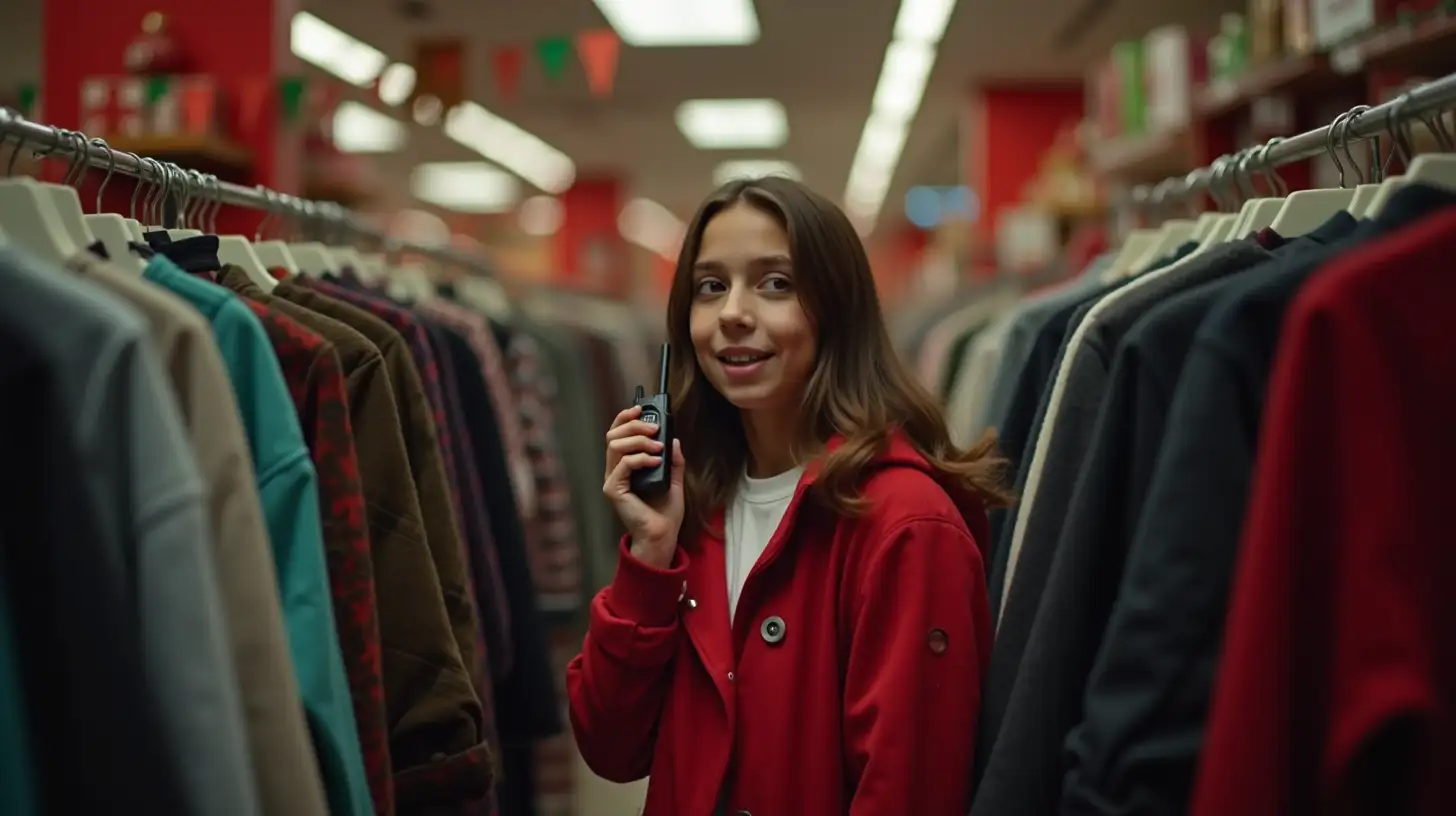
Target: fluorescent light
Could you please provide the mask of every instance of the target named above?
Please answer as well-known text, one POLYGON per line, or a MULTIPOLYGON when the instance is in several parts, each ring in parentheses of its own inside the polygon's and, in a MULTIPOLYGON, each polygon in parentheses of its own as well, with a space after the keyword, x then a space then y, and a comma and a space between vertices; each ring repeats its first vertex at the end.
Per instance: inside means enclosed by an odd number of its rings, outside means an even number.
POLYGON ((356 101, 343 101, 334 111, 331 130, 335 147, 342 153, 390 153, 403 149, 408 139, 408 131, 404 124, 389 116, 356 101))
POLYGON ((894 27, 894 38, 899 41, 909 41, 930 44, 938 44, 943 37, 950 17, 955 5, 955 0, 902 0, 894 27))
POLYGON ((752 0, 594 0, 598 8, 625 44, 636 47, 675 46, 729 46, 748 45, 757 41, 760 34, 759 24, 752 0))
POLYGON ((921 105, 931 71, 935 61, 938 43, 942 41, 956 0, 900 0, 900 6, 873 96, 871 107, 847 181, 844 204, 848 213, 862 234, 870 232, 887 196, 913 120, 921 105))
POLYGON ((411 191, 416 198, 438 206, 463 212, 478 213, 500 213, 513 209, 519 197, 519 183, 513 176, 489 164, 482 162, 459 162, 455 163, 428 163, 417 165, 411 173, 411 191))
POLYGON ((575 165, 568 156, 512 123, 490 112, 474 102, 466 102, 452 108, 445 117, 444 132, 451 139, 506 168, 547 193, 562 193, 575 181, 575 165))
POLYGON ((559 230, 564 218, 564 207, 556 197, 545 195, 538 195, 527 199, 519 206, 518 219, 522 231, 533 236, 547 236, 555 234, 559 230))
POLYGON ((906 41, 896 41, 891 43, 887 49, 873 99, 872 110, 876 115, 911 120, 918 110, 936 56, 935 47, 926 44, 906 41))
POLYGON ((684 102, 677 108, 675 117, 678 128, 693 146, 702 149, 775 149, 783 146, 788 138, 787 116, 781 103, 772 99, 724 99, 720 100, 691 100, 684 102))
POLYGON ((736 160, 719 163, 714 172, 714 185, 720 186, 736 179, 747 179, 777 176, 798 180, 802 177, 797 166, 790 162, 777 160, 736 160))
POLYGON ((307 12, 297 12, 291 20, 291 50, 296 56, 341 79, 359 87, 366 87, 376 79, 387 63, 387 57, 377 49, 351 36, 307 12))
POLYGON ((379 77, 377 92, 380 99, 384 104, 391 106, 397 106, 408 100, 412 94, 417 80, 417 75, 415 70, 411 65, 403 63, 393 63, 388 66, 379 77))
POLYGON ((619 214, 618 223, 619 232, 624 239, 656 253, 667 259, 675 259, 685 232, 685 226, 672 212, 657 202, 642 197, 629 202, 619 214))

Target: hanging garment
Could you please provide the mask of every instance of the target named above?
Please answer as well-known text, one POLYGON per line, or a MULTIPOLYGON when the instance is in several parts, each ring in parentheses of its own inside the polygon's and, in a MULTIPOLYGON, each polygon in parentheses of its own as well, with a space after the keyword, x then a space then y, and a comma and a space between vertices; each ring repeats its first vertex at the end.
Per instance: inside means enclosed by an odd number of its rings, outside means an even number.
POLYGON ((317 480, 279 363, 257 318, 234 294, 220 287, 189 275, 160 254, 147 263, 145 278, 183 298, 208 318, 227 367, 251 446, 258 489, 268 527, 296 677, 315 740, 327 740, 330 747, 319 749, 332 813, 367 813, 371 799, 362 759, 350 695, 333 616, 318 501, 317 480))
POLYGON ((325 550, 338 637, 348 677, 360 747, 376 816, 394 813, 388 746, 376 587, 348 398, 341 363, 333 343, 289 317, 254 300, 227 283, 247 276, 239 267, 224 267, 218 271, 219 283, 240 295, 262 324, 279 359, 319 481, 325 550))
POLYGON ((204 318, 176 296, 129 273, 80 257, 70 265, 87 281, 126 300, 148 319, 153 345, 168 370, 173 391, 177 395, 191 445, 208 488, 209 519, 232 654, 246 720, 251 762, 263 814, 284 806, 304 813, 327 813, 323 786, 307 725, 298 705, 300 687, 293 676, 272 551, 259 500, 248 444, 223 359, 204 318))
MULTIPOLYGON (((15 633, 15 623, 11 610, 11 600, 14 596, 9 584, 14 580, 4 560, 0 558, 0 812, 17 816, 37 816, 41 813, 36 788, 31 741, 28 732, 32 726, 26 707, 18 639, 15 633)), ((19 364, 12 370, 0 369, 0 383, 15 385, 25 375, 17 376, 17 371, 29 366, 33 361, 8 356, 19 353, 18 345, 0 340, 0 347, 8 358, 19 364)), ((17 417, 0 408, 0 419, 9 420, 17 417)))
POLYGON ((573 502, 558 442, 558 385, 547 355, 532 335, 519 328, 513 330, 506 351, 507 372, 517 397, 527 451, 530 458, 538 510, 538 531, 532 556, 532 573, 540 605, 547 610, 574 611, 581 609, 581 546, 572 507, 573 502))
POLYGON ((1073 796, 1086 785, 1110 785, 1109 772, 1134 781, 1119 798, 1132 794, 1140 801, 1165 801, 1184 810, 1206 718, 1239 533, 1244 520, 1250 475, 1261 441, 1259 422, 1269 370, 1286 306, 1306 280, 1332 258, 1441 207, 1439 192, 1413 188, 1382 220, 1358 224, 1346 214, 1337 214, 1309 236, 1311 242, 1292 242, 1274 268, 1241 277, 1230 284, 1198 329, 1169 409, 1167 431, 1138 528, 1128 553, 1128 565, 1086 692, 1082 726, 1071 734, 1073 796), (1136 680, 1121 673, 1126 665, 1138 665, 1136 680))
MULTIPOLYGON (((4 427, 26 429, 0 441, 6 467, 0 470, 0 543, 22 541, 46 544, 32 547, 0 546, 0 601, 14 626, 9 647, 0 654, 4 672, 17 680, 16 695, 3 695, 26 715, 0 718, 11 749, 26 751, 25 759, 0 765, 5 812, 25 815, 25 801, 33 802, 36 812, 100 813, 113 806, 145 812, 196 814, 183 795, 181 756, 164 729, 161 703, 146 675, 133 583, 116 531, 103 525, 104 478, 120 474, 83 466, 83 462, 122 464, 104 449, 130 438, 113 436, 124 418, 103 411, 117 402, 114 393, 130 386, 123 355, 97 353, 127 347, 126 325, 108 321, 109 310, 63 296, 67 331, 35 335, 0 306, 0 392, 17 397, 0 401, 0 420, 4 427), (88 785, 73 784, 72 767, 88 767, 88 785), (105 424, 93 430, 88 415, 105 424), (59 506, 55 496, 71 497, 59 506)), ((0 273, 11 308, 23 304, 23 288, 13 287, 18 265, 31 265, 42 275, 61 277, 65 273, 0 245, 0 273)), ((142 342, 139 326, 131 342, 142 342)))
MULTIPOLYGON (((492 778, 490 750, 485 738, 482 703, 475 689, 480 663, 475 657, 475 618, 468 577, 431 408, 403 338, 381 320, 364 311, 301 285, 296 277, 280 281, 273 295, 345 324, 364 336, 381 355, 398 418, 391 433, 404 432, 408 463, 424 525, 425 538, 439 588, 431 596, 444 600, 450 643, 428 643, 440 662, 400 667, 409 673, 422 673, 416 682, 432 677, 433 690, 450 704, 441 707, 435 727, 392 736, 391 753, 395 768, 396 808, 402 812, 433 804, 451 804, 487 796, 492 778)), ((422 606, 418 598, 401 597, 401 625, 419 625, 433 631, 435 611, 431 606, 422 606)), ((392 685, 386 668, 386 692, 392 685)), ((376 565, 376 575, 388 574, 376 565)), ((387 624, 381 609, 381 625, 387 624)))
MULTIPOLYGON (((169 807, 180 813, 258 814, 242 714, 219 592, 207 515, 206 488, 187 443, 180 412, 149 342, 144 318, 128 306, 65 271, 40 266, 0 246, 0 266, 6 298, 0 299, 0 321, 52 368, 58 405, 69 418, 82 482, 14 513, 54 513, 54 495, 73 495, 78 507, 66 506, 65 514, 94 512, 84 523, 91 538, 48 541, 58 555, 84 542, 94 549, 68 556, 107 566, 101 598, 114 597, 121 645, 127 645, 125 622, 135 618, 141 627, 131 645, 142 658, 141 687, 129 689, 136 697, 115 703, 124 708, 140 706, 142 732, 160 741, 155 745, 133 746, 131 733, 108 760, 129 766, 128 751, 142 752, 134 768, 159 787, 154 793, 118 777, 116 790, 97 791, 98 801, 85 791, 47 784, 45 793, 63 803, 93 803, 86 812, 105 812, 121 801, 169 807), (148 703, 157 705, 154 721, 148 703)), ((60 683, 86 681, 52 704, 38 685, 57 682, 49 670, 26 687, 40 693, 33 710, 62 715, 44 726, 70 738, 70 750, 92 738, 98 723, 115 722, 118 713, 103 714, 96 724, 64 715, 90 708, 79 698, 95 693, 95 678, 109 676, 104 666, 100 674, 80 677, 62 670, 60 683)), ((13 555, 27 580, 46 583, 44 566, 18 553, 13 555)), ((29 588, 12 581, 8 589, 21 597, 15 608, 37 613, 29 588)), ((49 666, 67 666, 70 648, 60 656, 31 653, 49 666)), ((74 767, 43 743, 38 746, 48 760, 74 767)), ((59 597, 75 604, 74 590, 52 582, 59 597)), ((27 626, 44 619, 26 614, 27 626)))
POLYGON ((439 578, 426 539, 416 486, 412 477, 395 396, 381 352, 366 337, 347 325, 265 292, 235 274, 224 274, 223 281, 250 298, 297 320, 334 343, 345 373, 360 477, 366 501, 371 553, 374 564, 391 765, 395 775, 427 763, 435 752, 467 743, 476 706, 483 705, 474 692, 452 637, 439 578))
POLYGON ((1288 310, 1272 372, 1249 514, 1241 544, 1228 628, 1192 810, 1195 816, 1222 814, 1408 814, 1426 816, 1449 813, 1451 773, 1456 770, 1456 738, 1452 734, 1453 672, 1456 662, 1448 627, 1455 614, 1456 553, 1450 548, 1448 471, 1456 448, 1449 408, 1456 400, 1451 360, 1452 253, 1456 251, 1456 209, 1448 209, 1335 259, 1302 289, 1288 310))

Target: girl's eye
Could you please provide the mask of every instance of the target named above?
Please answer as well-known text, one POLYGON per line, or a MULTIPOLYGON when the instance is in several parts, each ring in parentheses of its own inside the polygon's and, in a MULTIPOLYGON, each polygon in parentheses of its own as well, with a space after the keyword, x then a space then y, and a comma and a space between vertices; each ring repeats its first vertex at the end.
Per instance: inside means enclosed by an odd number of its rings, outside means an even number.
POLYGON ((765 278, 762 285, 769 290, 775 292, 787 292, 792 290, 792 282, 787 276, 779 275, 772 275, 765 278))
POLYGON ((722 290, 722 283, 716 279, 710 278, 706 278, 699 281, 696 285, 696 292, 701 295, 716 294, 722 290))

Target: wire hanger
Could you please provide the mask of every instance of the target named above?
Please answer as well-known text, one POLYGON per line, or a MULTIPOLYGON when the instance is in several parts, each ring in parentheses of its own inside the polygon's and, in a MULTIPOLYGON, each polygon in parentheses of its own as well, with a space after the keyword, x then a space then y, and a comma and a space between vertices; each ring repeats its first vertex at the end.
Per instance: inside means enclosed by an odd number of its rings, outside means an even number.
MULTIPOLYGON (((1131 274, 1137 261, 1157 239, 1162 231, 1157 227, 1135 228, 1130 231, 1122 246, 1104 274, 1102 280, 1110 282, 1131 274)), ((1142 203, 1151 214, 1156 212, 1162 207, 1162 198, 1172 180, 1165 180, 1154 187, 1142 203)))
MULTIPOLYGON (((130 244, 133 239, 124 218, 117 214, 103 212, 103 194, 115 171, 116 161, 115 156, 103 138, 94 138, 89 141, 89 145, 99 147, 107 158, 106 172, 97 190, 95 204, 96 213, 82 216, 87 226, 105 248, 110 261, 116 267, 141 272, 146 263, 132 251, 130 244)), ((85 138, 77 133, 78 138, 85 138)))
POLYGON ((1268 160, 1269 151, 1284 139, 1276 137, 1270 140, 1257 150, 1254 162, 1258 165, 1273 196, 1251 200, 1245 203, 1241 213, 1243 220, 1235 224, 1234 235, 1238 236, 1261 231, 1269 227, 1277 216, 1290 192, 1285 182, 1268 160))
MULTIPOLYGON (((1140 274, 1176 250, 1191 238, 1196 222, 1190 218, 1173 218, 1163 222, 1157 237, 1132 266, 1128 274, 1140 274)), ((1169 184, 1178 183, 1170 179, 1169 184)))
POLYGON ((1274 231, 1287 239, 1304 235, 1314 230, 1335 214, 1347 209, 1354 198, 1354 190, 1345 186, 1346 170, 1335 150, 1335 141, 1343 124, 1358 112, 1358 107, 1339 115, 1326 130, 1326 149, 1339 173, 1339 188, 1296 191, 1287 198, 1271 226, 1274 231))
POLYGON ((320 213, 331 227, 331 242, 326 245, 326 251, 334 268, 340 271, 348 269, 357 275, 363 266, 362 256, 355 248, 339 239, 346 237, 351 228, 347 214, 339 204, 326 202, 319 204, 320 213))
POLYGON ((1380 139, 1378 135, 1372 138, 1369 150, 1371 158, 1368 177, 1361 161, 1357 161, 1350 150, 1350 130, 1356 120, 1366 111, 1370 110, 1370 106, 1360 106, 1353 110, 1353 115, 1345 121, 1342 133, 1339 139, 1346 159, 1354 170, 1359 183, 1355 187, 1351 202, 1344 209, 1358 219, 1379 190, 1379 185, 1381 169, 1379 160, 1380 152, 1380 139))
MULTIPOLYGON (((26 144, 23 135, 17 134, 17 143, 7 165, 7 176, 0 184, 0 227, 4 228, 13 243, 46 260, 60 264, 83 250, 70 235, 56 210, 52 197, 43 191, 43 185, 33 179, 13 177, 15 162, 26 144)), ((8 132, 7 124, 14 121, 24 121, 18 116, 0 107, 0 143, 8 132)))
POLYGON ((264 216, 256 228, 253 243, 254 252, 264 266, 269 269, 279 269, 288 275, 299 275, 299 266, 286 243, 281 240, 262 240, 265 226, 277 217, 277 209, 280 205, 277 199, 277 194, 262 185, 258 185, 254 188, 265 201, 264 216))

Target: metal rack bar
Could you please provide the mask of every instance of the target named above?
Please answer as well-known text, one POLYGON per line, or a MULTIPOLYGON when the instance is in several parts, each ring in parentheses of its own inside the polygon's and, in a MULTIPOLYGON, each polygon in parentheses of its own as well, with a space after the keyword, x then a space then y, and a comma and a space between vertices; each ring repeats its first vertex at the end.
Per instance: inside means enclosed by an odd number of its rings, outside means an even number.
MULTIPOLYGON (((1391 127, 1417 119, 1424 119, 1456 106, 1456 73, 1417 87, 1388 102, 1360 111, 1338 126, 1338 132, 1332 134, 1333 123, 1288 138, 1275 140, 1245 153, 1239 169, 1256 172, 1270 171, 1280 166, 1326 154, 1333 137, 1338 137, 1340 144, 1351 144, 1390 133, 1391 127)), ((1210 165, 1181 177, 1172 177, 1156 185, 1143 185, 1133 191, 1133 200, 1138 203, 1162 204, 1170 200, 1208 191, 1219 170, 1210 165)))
MULTIPOLYGON (((296 214, 308 220, 347 230, 354 235, 374 241, 388 252, 422 254, 443 263, 460 266, 485 275, 493 274, 486 259, 447 245, 425 245, 389 237, 340 206, 315 202, 276 193, 260 185, 251 188, 220 180, 211 180, 198 194, 213 202, 275 214, 296 214)), ((144 157, 103 146, 78 133, 83 138, 66 138, 62 129, 28 120, 16 112, 0 107, 0 144, 17 138, 16 151, 27 145, 39 155, 76 160, 82 157, 88 166, 153 182, 157 181, 155 171, 144 157)))

